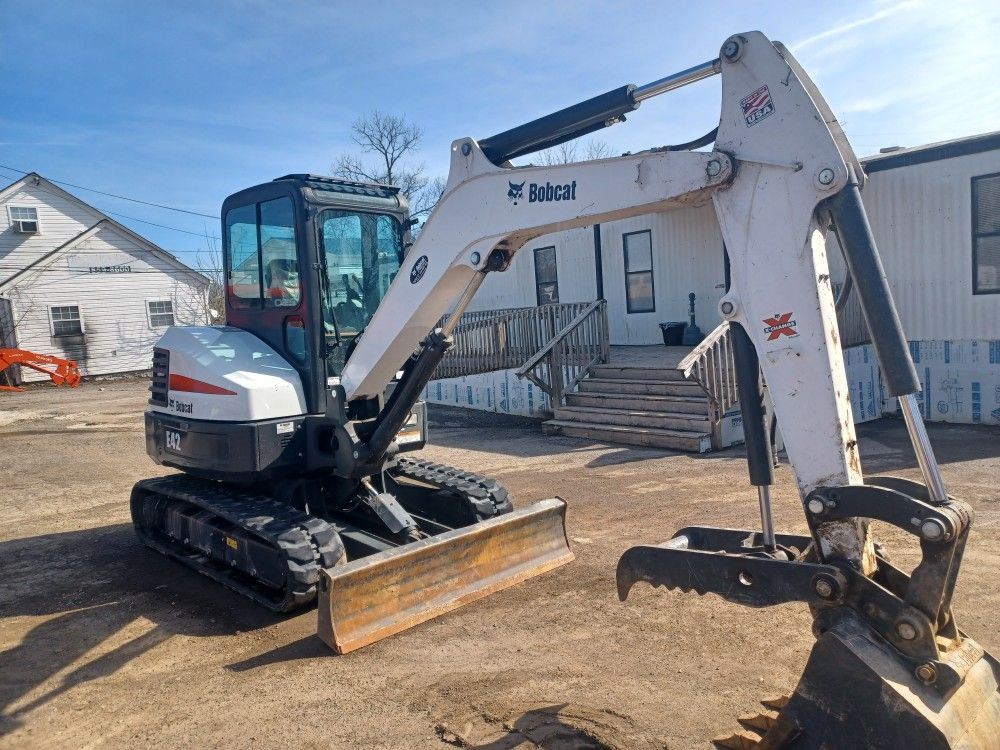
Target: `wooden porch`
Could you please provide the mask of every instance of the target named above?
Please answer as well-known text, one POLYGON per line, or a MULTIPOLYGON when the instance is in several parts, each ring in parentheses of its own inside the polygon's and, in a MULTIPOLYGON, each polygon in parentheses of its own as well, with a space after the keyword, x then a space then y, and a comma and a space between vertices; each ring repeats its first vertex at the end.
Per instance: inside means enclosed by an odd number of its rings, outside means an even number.
POLYGON ((516 368, 516 375, 532 382, 548 395, 554 416, 543 427, 549 433, 591 438, 608 442, 702 452, 721 447, 721 420, 736 400, 728 326, 718 326, 697 347, 653 345, 609 346, 606 302, 599 300, 592 303, 563 304, 466 314, 455 330, 455 345, 437 370, 444 377, 516 368))

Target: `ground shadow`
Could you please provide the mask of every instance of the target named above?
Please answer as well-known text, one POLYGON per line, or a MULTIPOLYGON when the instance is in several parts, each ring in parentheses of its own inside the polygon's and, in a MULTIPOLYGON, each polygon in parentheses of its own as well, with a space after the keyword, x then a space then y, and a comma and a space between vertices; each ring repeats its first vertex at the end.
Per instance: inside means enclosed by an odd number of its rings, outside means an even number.
POLYGON ((549 750, 612 750, 625 747, 642 750, 664 747, 639 729, 631 719, 611 712, 571 704, 562 703, 537 706, 524 711, 513 721, 503 720, 496 716, 483 714, 477 722, 487 735, 496 738, 485 742, 479 742, 452 732, 446 725, 438 725, 437 732, 442 741, 473 750, 515 750, 529 746, 549 750))
POLYGON ((332 656, 332 650, 315 635, 308 635, 296 641, 279 647, 242 661, 226 665, 226 669, 235 672, 243 672, 274 664, 300 660, 332 656))
POLYGON ((1 618, 20 616, 46 618, 23 635, 20 641, 0 654, 0 736, 19 726, 21 717, 80 684, 114 674, 125 665, 176 634, 197 637, 227 635, 262 628, 288 617, 270 613, 202 576, 144 547, 137 539, 129 523, 0 542, 0 613, 1 618), (64 675, 59 684, 12 711, 8 709, 44 682, 108 642, 116 645, 64 675))

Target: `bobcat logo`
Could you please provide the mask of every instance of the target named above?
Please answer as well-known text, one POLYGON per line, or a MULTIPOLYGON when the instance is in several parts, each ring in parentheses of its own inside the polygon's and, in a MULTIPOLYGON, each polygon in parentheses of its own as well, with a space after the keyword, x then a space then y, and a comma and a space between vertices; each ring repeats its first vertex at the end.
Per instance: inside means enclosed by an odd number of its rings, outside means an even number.
POLYGON ((509 189, 507 195, 508 200, 514 205, 517 205, 519 199, 523 198, 523 189, 525 182, 518 184, 509 181, 509 189))

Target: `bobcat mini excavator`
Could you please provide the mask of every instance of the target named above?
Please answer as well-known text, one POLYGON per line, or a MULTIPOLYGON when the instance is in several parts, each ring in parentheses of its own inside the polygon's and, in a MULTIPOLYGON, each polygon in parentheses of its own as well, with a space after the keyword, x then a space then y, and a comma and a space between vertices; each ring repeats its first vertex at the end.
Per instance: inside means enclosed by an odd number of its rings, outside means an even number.
POLYGON ((620 598, 637 582, 713 594, 750 607, 801 601, 811 608, 817 640, 796 691, 762 720, 760 736, 733 736, 730 746, 816 748, 997 748, 1000 727, 997 661, 958 627, 950 602, 973 515, 970 506, 947 495, 913 395, 919 385, 859 195, 865 175, 833 113, 792 54, 757 31, 726 39, 718 58, 644 86, 625 86, 491 137, 454 141, 447 189, 408 250, 406 206, 396 189, 295 174, 234 194, 223 205, 228 327, 172 328, 157 345, 146 431, 149 454, 183 474, 138 483, 131 498, 134 523, 144 542, 276 610, 291 609, 319 596, 319 635, 340 651, 353 649, 569 560, 562 500, 549 500, 514 512, 501 486, 488 479, 406 456, 425 440, 425 416, 418 397, 450 345, 453 327, 488 273, 504 271, 523 244, 546 233, 706 202, 714 205, 724 239, 728 287, 718 306, 731 330, 751 481, 757 488, 763 530, 686 527, 665 543, 628 549, 617 566, 620 598), (834 229, 878 355, 886 389, 898 399, 925 482, 863 475, 849 401, 824 238, 834 229), (646 99, 714 75, 721 75, 722 104, 718 128, 697 141, 606 159, 553 166, 512 167, 510 160, 617 123, 646 99), (771 456, 762 413, 761 372, 779 421, 809 527, 809 536, 775 534, 770 510, 771 456), (922 559, 910 575, 892 565, 869 534, 870 518, 894 525, 920 540, 922 559))

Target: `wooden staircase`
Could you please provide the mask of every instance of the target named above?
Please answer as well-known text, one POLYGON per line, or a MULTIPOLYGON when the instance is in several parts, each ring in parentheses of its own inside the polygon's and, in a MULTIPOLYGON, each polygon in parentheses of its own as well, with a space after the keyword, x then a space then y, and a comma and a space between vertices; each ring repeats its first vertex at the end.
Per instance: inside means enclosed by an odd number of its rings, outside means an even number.
POLYGON ((591 367, 586 377, 580 380, 576 392, 565 394, 566 406, 555 406, 553 419, 542 424, 545 433, 592 439, 604 442, 704 453, 712 449, 710 403, 704 389, 697 383, 686 379, 683 373, 678 369, 617 364, 599 364, 591 367))

